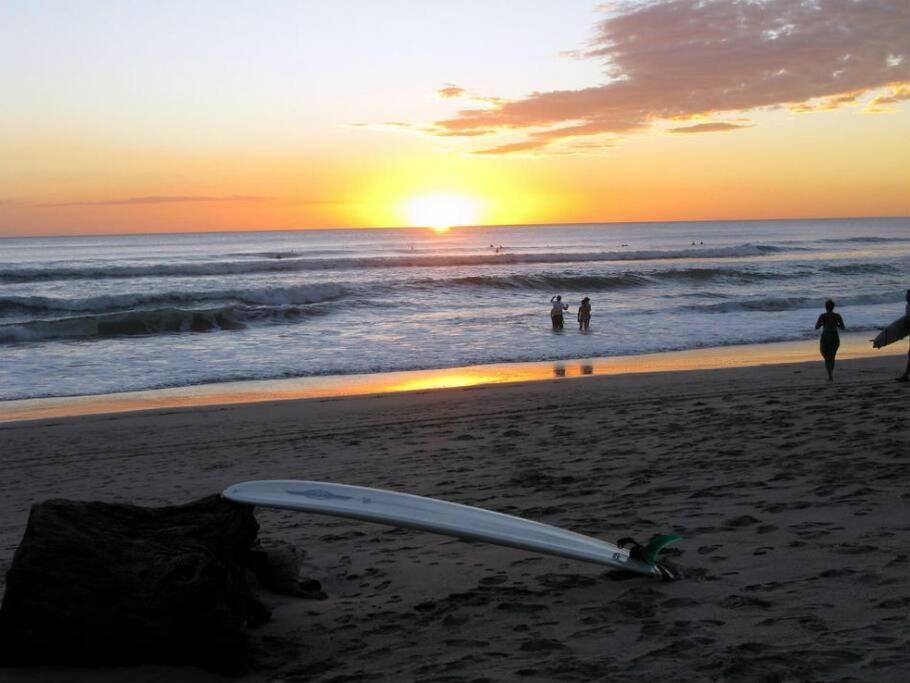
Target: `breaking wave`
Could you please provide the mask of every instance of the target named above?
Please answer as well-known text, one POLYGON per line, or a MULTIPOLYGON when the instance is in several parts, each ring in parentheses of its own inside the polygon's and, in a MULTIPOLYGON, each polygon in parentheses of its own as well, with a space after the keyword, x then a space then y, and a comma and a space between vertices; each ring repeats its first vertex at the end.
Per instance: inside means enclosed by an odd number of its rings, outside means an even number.
POLYGON ((205 291, 175 291, 150 294, 134 293, 114 294, 76 298, 37 296, 0 296, 0 315, 26 313, 30 314, 82 312, 107 312, 128 310, 142 307, 164 309, 184 307, 214 302, 230 302, 255 306, 280 306, 314 304, 338 300, 352 293, 352 288, 344 284, 326 283, 284 287, 270 287, 251 289, 232 289, 205 291))
POLYGON ((0 325, 0 343, 30 342, 54 339, 86 339, 141 335, 242 330, 252 323, 288 323, 298 321, 309 316, 329 313, 329 308, 323 305, 303 307, 296 306, 259 307, 236 305, 205 309, 166 308, 82 316, 0 325))

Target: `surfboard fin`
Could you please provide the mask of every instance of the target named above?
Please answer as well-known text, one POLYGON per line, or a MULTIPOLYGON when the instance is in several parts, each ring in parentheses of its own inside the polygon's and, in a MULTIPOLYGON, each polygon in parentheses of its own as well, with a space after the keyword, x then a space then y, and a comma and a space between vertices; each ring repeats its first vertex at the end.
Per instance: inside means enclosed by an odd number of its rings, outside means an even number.
POLYGON ((676 533, 654 536, 643 548, 644 561, 651 565, 656 565, 660 553, 670 544, 683 540, 683 536, 676 533))
POLYGON ((678 572, 667 564, 658 562, 661 552, 670 544, 683 540, 683 536, 676 533, 653 536, 644 547, 631 537, 620 538, 617 542, 618 547, 623 548, 630 545, 630 556, 634 559, 644 562, 657 569, 664 580, 674 580, 678 578, 678 572))

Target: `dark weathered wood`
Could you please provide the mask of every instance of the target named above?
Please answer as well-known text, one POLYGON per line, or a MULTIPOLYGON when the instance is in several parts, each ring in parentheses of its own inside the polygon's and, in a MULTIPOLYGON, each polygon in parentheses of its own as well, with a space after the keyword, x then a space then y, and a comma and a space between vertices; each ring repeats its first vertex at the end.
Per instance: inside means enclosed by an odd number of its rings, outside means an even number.
POLYGON ((319 581, 302 575, 306 551, 288 543, 272 541, 266 545, 258 544, 250 551, 248 565, 257 578, 269 591, 303 599, 322 600, 327 598, 319 581))
POLYGON ((250 507, 233 504, 215 495, 182 506, 151 508, 94 502, 51 500, 33 506, 26 531, 7 576, 6 592, 0 612, 0 662, 9 665, 38 664, 109 665, 154 662, 194 665, 233 675, 246 670, 247 627, 268 620, 268 611, 255 597, 247 581, 246 562, 259 528, 250 507))

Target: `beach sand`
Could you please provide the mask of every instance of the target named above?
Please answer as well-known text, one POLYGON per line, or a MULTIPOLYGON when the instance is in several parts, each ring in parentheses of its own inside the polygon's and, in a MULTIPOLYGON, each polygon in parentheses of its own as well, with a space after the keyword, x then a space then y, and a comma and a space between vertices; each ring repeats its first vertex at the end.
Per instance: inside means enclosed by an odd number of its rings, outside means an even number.
MULTIPOLYGON (((259 510, 262 539, 292 542, 307 551, 307 574, 321 582, 328 600, 307 601, 267 594, 273 620, 253 633, 256 668, 245 680, 631 681, 905 681, 910 679, 910 516, 910 431, 906 414, 910 388, 892 381, 905 361, 888 356, 840 362, 835 383, 827 382, 820 362, 729 369, 592 377, 383 395, 174 409, 0 424, 0 571, 7 571, 33 502, 58 497, 159 505, 184 503, 247 479, 284 478, 325 480, 393 489, 502 511, 612 540, 677 530, 687 538, 669 554, 687 576, 678 582, 618 577, 604 567, 417 532, 288 511, 259 510)), ((0 679, 215 681, 219 677, 195 669, 147 666, 124 669, 0 669, 0 679)))

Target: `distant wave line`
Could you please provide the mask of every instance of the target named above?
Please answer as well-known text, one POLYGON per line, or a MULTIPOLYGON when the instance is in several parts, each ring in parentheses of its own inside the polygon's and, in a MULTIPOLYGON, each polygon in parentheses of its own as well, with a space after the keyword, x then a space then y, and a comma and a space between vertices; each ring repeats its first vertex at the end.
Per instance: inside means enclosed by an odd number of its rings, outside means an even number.
POLYGON ((663 260, 697 258, 729 258, 761 256, 781 251, 780 246, 743 244, 737 246, 672 250, 617 251, 589 253, 546 253, 542 254, 508 253, 455 256, 407 256, 307 259, 284 259, 272 258, 261 261, 222 261, 195 263, 131 265, 115 265, 107 267, 82 267, 6 268, 0 271, 0 282, 22 282, 78 279, 228 275, 232 274, 373 268, 449 267, 484 265, 627 261, 663 260))

